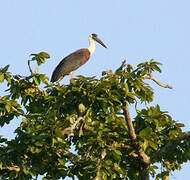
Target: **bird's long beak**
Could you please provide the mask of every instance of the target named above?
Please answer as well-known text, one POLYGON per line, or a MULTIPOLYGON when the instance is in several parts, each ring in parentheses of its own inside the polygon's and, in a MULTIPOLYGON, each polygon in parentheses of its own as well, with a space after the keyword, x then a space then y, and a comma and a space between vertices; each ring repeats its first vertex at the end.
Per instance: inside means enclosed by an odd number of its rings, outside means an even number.
POLYGON ((107 46, 97 37, 94 37, 92 38, 104 47, 107 48, 107 46))

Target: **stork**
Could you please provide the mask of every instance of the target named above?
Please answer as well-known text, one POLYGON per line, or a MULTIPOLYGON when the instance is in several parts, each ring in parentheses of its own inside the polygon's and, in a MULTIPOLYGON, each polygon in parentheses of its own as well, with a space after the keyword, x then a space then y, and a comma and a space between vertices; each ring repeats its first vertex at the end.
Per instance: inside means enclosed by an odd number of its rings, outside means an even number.
POLYGON ((60 81, 62 78, 70 73, 70 81, 71 81, 73 77, 74 71, 87 62, 92 54, 94 53, 95 49, 95 41, 96 41, 102 45, 103 47, 107 48, 105 44, 98 38, 98 35, 93 33, 89 35, 89 47, 87 48, 80 49, 72 53, 64 58, 57 66, 54 70, 51 78, 51 82, 53 82, 60 81))

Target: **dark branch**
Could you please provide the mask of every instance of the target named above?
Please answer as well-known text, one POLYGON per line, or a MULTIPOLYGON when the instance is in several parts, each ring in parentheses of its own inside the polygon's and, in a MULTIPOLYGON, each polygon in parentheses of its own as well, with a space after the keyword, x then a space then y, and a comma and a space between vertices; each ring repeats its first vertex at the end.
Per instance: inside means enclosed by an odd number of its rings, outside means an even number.
POLYGON ((30 65, 30 61, 32 60, 28 60, 28 66, 31 73, 32 75, 33 73, 30 65))

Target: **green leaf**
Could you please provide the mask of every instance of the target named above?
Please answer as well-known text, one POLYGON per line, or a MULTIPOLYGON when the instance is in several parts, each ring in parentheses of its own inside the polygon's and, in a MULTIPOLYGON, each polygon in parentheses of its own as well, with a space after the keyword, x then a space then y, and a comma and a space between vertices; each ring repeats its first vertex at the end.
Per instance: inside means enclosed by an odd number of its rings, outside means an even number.
POLYGON ((136 66, 140 68, 148 64, 148 62, 144 62, 139 64, 136 66))
POLYGON ((158 62, 155 61, 154 63, 158 65, 164 65, 162 63, 158 62))
POLYGON ((41 52, 37 54, 32 54, 29 56, 34 56, 34 59, 38 58, 36 57, 48 58, 46 59, 50 58, 50 55, 48 53, 44 52, 41 52))
POLYGON ((115 149, 114 151, 117 155, 121 156, 122 154, 120 151, 115 149))
POLYGON ((119 165, 116 163, 114 163, 114 169, 118 172, 122 174, 123 174, 123 172, 119 165))
POLYGON ((41 52, 37 54, 32 54, 30 55, 35 57, 32 57, 32 60, 35 61, 36 59, 38 66, 44 63, 45 63, 45 59, 51 58, 49 57, 51 56, 47 53, 45 52, 41 52))
POLYGON ((150 166, 149 169, 154 175, 156 173, 155 169, 158 169, 158 167, 154 165, 152 166, 150 166))
POLYGON ((39 85, 40 83, 40 81, 38 77, 36 76, 34 76, 33 79, 36 85, 39 85))
POLYGON ((104 163, 109 166, 113 164, 113 162, 109 159, 104 162, 104 163))
POLYGON ((58 138, 59 137, 63 138, 64 137, 62 133, 63 130, 58 128, 55 130, 55 133, 58 138))
POLYGON ((140 131, 139 136, 142 137, 147 137, 151 135, 152 131, 153 130, 149 127, 146 128, 140 131))
POLYGON ((6 73, 10 65, 5 66, 4 68, 0 69, 1 74, 2 73, 6 73))
POLYGON ((35 72, 34 70, 35 74, 37 74, 39 73, 39 69, 37 68, 35 68, 35 72))
POLYGON ((160 68, 156 65, 153 65, 152 68, 157 71, 161 73, 162 72, 160 68))
POLYGON ((159 149, 158 148, 158 145, 152 141, 148 141, 148 144, 155 150, 159 149))
POLYGON ((183 127, 186 126, 182 123, 176 123, 175 126, 178 127, 183 127))
POLYGON ((0 170, 2 170, 3 164, 4 163, 0 162, 0 170))
POLYGON ((41 52, 37 55, 47 59, 51 57, 50 56, 48 53, 44 52, 41 52))
POLYGON ((38 57, 37 59, 37 63, 39 66, 44 63, 45 63, 45 59, 42 57, 38 57))
POLYGON ((4 74, 0 74, 0 82, 3 82, 4 80, 4 74))
POLYGON ((58 158, 59 164, 61 165, 65 165, 66 161, 66 160, 62 158, 58 158))
POLYGON ((129 88, 127 83, 124 83, 125 91, 125 96, 127 96, 129 92, 129 88))
POLYGON ((11 109, 11 107, 8 103, 7 105, 6 103, 5 108, 7 111, 9 113, 11 109))
POLYGON ((141 142, 140 144, 143 149, 146 150, 149 144, 148 145, 148 140, 144 139, 144 142, 141 142))

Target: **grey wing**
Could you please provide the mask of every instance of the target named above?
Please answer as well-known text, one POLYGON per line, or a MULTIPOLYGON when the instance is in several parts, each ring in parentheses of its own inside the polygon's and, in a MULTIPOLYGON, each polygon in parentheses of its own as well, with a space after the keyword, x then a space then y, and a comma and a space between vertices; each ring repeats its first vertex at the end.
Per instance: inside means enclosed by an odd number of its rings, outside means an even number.
POLYGON ((52 79, 51 77, 51 82, 54 82, 60 79, 61 78, 62 78, 66 75, 67 75, 71 72, 77 69, 87 61, 85 60, 88 60, 86 56, 84 51, 83 50, 79 50, 75 52, 64 58, 58 65, 53 72, 52 79))

